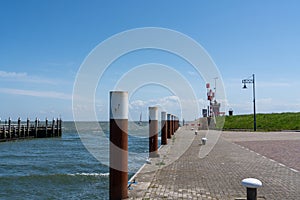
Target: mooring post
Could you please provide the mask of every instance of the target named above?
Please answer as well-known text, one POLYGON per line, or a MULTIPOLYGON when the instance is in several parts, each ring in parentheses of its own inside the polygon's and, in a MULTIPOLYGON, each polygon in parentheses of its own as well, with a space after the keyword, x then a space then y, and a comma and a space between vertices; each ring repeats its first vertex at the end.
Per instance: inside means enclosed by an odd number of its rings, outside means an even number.
POLYGON ((149 107, 149 157, 158 157, 158 152, 157 154, 158 146, 158 107, 149 107))
POLYGON ((176 118, 175 114, 174 116, 173 114, 173 134, 175 134, 176 130, 175 122, 176 118))
POLYGON ((170 118, 170 132, 172 138, 173 132, 173 116, 171 113, 170 118))
POLYGON ((59 124, 59 135, 61 138, 62 134, 62 119, 60 117, 59 124))
POLYGON ((172 135, 171 137, 171 114, 167 114, 167 138, 170 139, 171 139, 172 135))
POLYGON ((174 121, 175 131, 174 132, 178 131, 177 130, 177 117, 176 115, 174 121))
POLYGON ((52 124, 52 133, 51 137, 54 137, 55 135, 55 119, 53 117, 52 124))
POLYGON ((56 129, 56 136, 59 136, 59 119, 57 117, 56 124, 57 122, 56 129))
POLYGON ((19 116, 18 119, 18 137, 21 137, 21 120, 19 116))
POLYGON ((38 119, 36 117, 35 122, 35 138, 39 137, 38 136, 37 132, 39 131, 37 131, 38 125, 38 119))
POLYGON ((262 182, 260 180, 253 178, 247 178, 242 180, 242 185, 247 188, 247 200, 257 200, 257 188, 258 188, 262 186, 262 182))
POLYGON ((177 116, 173 115, 173 134, 175 134, 176 130, 175 121, 176 117, 177 116))
POLYGON ((177 116, 175 116, 174 123, 175 129, 175 133, 177 130, 177 116))
POLYGON ((172 119, 173 117, 171 113, 170 118, 170 133, 172 138, 173 132, 173 128, 172 119))
POLYGON ((176 116, 174 114, 174 123, 173 121, 174 125, 174 133, 175 133, 177 129, 176 128, 176 116))
POLYGON ((175 130, 174 129, 174 115, 171 115, 171 122, 172 130, 171 134, 174 135, 175 130))
POLYGON ((11 119, 9 116, 8 123, 8 135, 10 139, 12 138, 11 131, 11 119))
POLYGON ((48 129, 48 120, 46 116, 45 123, 45 137, 48 137, 48 133, 47 135, 48 129))
POLYGON ((29 138, 30 134, 30 120, 31 119, 27 118, 27 135, 29 138))
POLYGON ((127 187, 128 181, 128 93, 123 91, 111 91, 110 94, 110 151, 109 184, 109 200, 118 200, 128 198, 128 191, 127 187))
POLYGON ((164 112, 161 112, 161 145, 167 145, 167 116, 166 112, 162 111, 164 112))

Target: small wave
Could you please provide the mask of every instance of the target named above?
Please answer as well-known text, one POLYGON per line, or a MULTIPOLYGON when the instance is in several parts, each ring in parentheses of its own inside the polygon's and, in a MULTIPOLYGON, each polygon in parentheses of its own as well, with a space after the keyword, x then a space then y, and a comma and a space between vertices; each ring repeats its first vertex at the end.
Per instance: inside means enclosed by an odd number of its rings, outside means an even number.
POLYGON ((77 173, 73 174, 69 174, 67 175, 74 176, 94 176, 97 177, 95 176, 108 177, 109 175, 109 173, 77 173))

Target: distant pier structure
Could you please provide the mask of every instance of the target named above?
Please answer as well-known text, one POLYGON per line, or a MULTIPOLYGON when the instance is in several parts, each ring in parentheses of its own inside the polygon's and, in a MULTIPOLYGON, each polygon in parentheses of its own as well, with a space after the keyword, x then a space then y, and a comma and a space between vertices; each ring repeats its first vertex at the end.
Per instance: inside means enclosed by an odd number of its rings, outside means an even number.
POLYGON ((26 121, 21 121, 20 117, 19 119, 18 117, 17 121, 12 121, 10 117, 9 119, 4 121, 0 121, 0 142, 4 142, 9 141, 20 139, 41 138, 60 137, 61 137, 62 133, 62 120, 57 118, 49 121, 46 117, 45 121, 40 121, 37 117, 34 121, 30 121, 28 117, 26 121))

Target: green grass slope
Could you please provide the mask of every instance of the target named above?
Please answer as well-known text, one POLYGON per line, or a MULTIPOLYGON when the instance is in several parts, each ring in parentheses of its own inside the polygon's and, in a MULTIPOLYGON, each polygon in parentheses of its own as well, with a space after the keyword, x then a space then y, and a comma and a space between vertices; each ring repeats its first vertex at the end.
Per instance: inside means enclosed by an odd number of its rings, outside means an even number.
MULTIPOLYGON (((293 130, 300 130, 300 113, 273 113, 271 114, 257 114, 257 131, 272 131, 293 130)), ((223 130, 253 130, 253 115, 238 115, 234 116, 226 116, 224 125, 223 130)))

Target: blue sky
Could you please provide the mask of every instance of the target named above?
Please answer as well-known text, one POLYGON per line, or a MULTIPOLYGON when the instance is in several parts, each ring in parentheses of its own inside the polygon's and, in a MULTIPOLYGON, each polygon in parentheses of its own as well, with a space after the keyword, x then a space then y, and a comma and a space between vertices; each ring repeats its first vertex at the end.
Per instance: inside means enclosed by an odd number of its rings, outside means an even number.
MULTIPOLYGON (((299 64, 300 44, 300 1, 259 0, 247 1, 235 0, 215 1, 119 1, 39 0, 1 0, 0 5, 0 86, 1 112, 0 117, 4 120, 10 116, 14 118, 38 117, 42 119, 46 117, 52 118, 61 115, 64 120, 72 120, 72 98, 73 86, 77 72, 87 55, 101 42, 115 34, 129 29, 147 27, 161 27, 176 30, 192 38, 204 47, 216 64, 222 76, 227 94, 228 108, 232 108, 236 114, 252 113, 252 89, 242 90, 241 79, 249 77, 252 73, 256 73, 257 112, 265 113, 276 112, 300 112, 299 78, 300 70, 299 64)), ((205 82, 198 77, 193 75, 193 71, 182 60, 164 52, 148 50, 127 55, 116 61, 103 78, 96 93, 98 116, 100 120, 108 120, 107 107, 108 92, 120 77, 133 66, 151 62, 167 64, 173 67, 189 80, 200 102, 200 106, 204 107, 205 101, 205 82)), ((132 105, 146 106, 151 104, 170 105, 164 108, 171 113, 178 113, 178 105, 171 92, 153 85, 140 88, 131 98, 132 105)), ((141 110, 146 115, 147 107, 141 108, 132 112, 132 118, 137 119, 141 110)), ((188 119, 193 119, 195 114, 189 116, 182 116, 188 119)), ((212 85, 215 80, 211 79, 212 85)))

